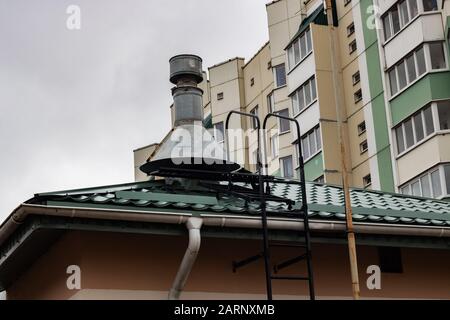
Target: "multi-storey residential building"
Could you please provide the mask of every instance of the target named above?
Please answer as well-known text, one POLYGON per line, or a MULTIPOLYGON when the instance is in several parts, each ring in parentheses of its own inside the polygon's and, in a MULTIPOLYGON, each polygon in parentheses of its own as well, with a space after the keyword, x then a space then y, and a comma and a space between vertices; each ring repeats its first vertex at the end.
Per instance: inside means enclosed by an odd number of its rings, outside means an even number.
MULTIPOLYGON (((275 112, 295 118, 300 123, 301 135, 299 140, 289 122, 270 119, 265 139, 268 164, 268 173, 288 177, 297 175, 298 160, 297 143, 301 143, 307 179, 340 185, 342 173, 341 140, 346 152, 344 157, 351 186, 442 198, 450 195, 450 103, 449 40, 450 0, 347 0, 341 1, 303 0, 278 0, 267 4, 269 40, 247 63, 243 58, 235 58, 209 67, 209 78, 200 85, 204 91, 205 124, 215 127, 216 137, 223 142, 224 123, 228 113, 233 110, 256 114, 262 120, 268 112, 275 112)), ((242 129, 240 143, 231 145, 229 151, 247 169, 254 170, 256 161, 256 136, 253 120, 234 114, 230 122, 230 128, 242 129)))

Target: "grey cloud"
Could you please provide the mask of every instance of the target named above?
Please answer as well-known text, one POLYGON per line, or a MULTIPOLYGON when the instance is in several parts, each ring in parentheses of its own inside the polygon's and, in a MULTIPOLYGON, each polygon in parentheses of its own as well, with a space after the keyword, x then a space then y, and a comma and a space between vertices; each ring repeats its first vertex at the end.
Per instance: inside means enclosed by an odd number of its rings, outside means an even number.
POLYGON ((66 1, 62 0, 0 0, 0 222, 17 206, 36 192, 133 181, 133 165, 132 150, 146 144, 159 141, 169 129, 170 121, 169 106, 171 99, 168 78, 168 60, 172 55, 183 52, 192 52, 203 56, 205 67, 234 56, 249 57, 268 39, 264 0, 221 0, 165 1, 133 0, 129 1, 91 0, 66 1), (82 27, 80 31, 69 31, 66 27, 66 7, 71 4, 79 5, 81 9, 82 27))

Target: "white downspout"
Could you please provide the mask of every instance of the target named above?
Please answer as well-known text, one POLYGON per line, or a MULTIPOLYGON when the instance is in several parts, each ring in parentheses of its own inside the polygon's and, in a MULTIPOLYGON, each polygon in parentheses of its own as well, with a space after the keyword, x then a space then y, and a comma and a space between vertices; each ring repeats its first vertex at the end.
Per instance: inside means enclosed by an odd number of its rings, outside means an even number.
POLYGON ((189 231, 189 244, 179 268, 176 276, 168 295, 168 300, 178 300, 183 289, 194 264, 200 248, 201 240, 200 228, 201 228, 203 221, 201 218, 195 217, 191 217, 187 220, 186 225, 189 231))

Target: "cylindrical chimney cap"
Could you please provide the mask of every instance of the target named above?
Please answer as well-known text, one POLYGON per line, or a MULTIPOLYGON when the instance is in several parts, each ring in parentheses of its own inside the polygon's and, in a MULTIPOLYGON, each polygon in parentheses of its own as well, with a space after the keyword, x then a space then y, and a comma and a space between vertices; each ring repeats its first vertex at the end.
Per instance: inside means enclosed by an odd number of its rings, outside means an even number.
POLYGON ((203 79, 202 66, 202 59, 198 56, 190 54, 181 54, 173 57, 169 60, 170 66, 170 80, 173 84, 177 84, 180 79, 187 79, 195 81, 196 83, 200 83, 203 79))

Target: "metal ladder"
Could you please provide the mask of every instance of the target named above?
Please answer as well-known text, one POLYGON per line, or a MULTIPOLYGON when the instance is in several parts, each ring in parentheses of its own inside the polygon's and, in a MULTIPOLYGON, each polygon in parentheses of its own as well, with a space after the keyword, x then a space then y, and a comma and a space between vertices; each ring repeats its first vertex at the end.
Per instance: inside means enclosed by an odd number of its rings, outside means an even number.
MULTIPOLYGON (((308 281, 310 301, 315 299, 312 264, 311 241, 308 217, 308 207, 307 203, 304 164, 301 147, 300 134, 300 128, 298 123, 295 119, 274 113, 269 113, 265 118, 263 124, 263 133, 265 138, 265 132, 268 119, 274 117, 294 122, 296 126, 298 146, 301 195, 301 199, 302 203, 300 209, 291 212, 298 215, 298 217, 303 220, 304 229, 302 234, 304 238, 304 243, 283 243, 269 242, 268 222, 266 208, 266 199, 271 196, 270 193, 269 183, 286 183, 286 181, 280 181, 269 179, 262 171, 260 140, 261 131, 260 120, 256 115, 237 111, 231 111, 228 115, 226 120, 225 127, 227 133, 230 118, 232 114, 239 114, 254 119, 257 125, 256 129, 257 133, 257 171, 262 225, 263 251, 255 255, 239 261, 232 261, 233 272, 237 272, 237 269, 260 259, 264 259, 267 299, 271 301, 273 297, 272 290, 272 280, 308 281), (304 249, 302 253, 294 257, 276 264, 271 269, 271 248, 282 247, 299 248, 304 249), (289 266, 302 261, 307 263, 307 275, 278 275, 278 271, 289 266)), ((265 168, 267 168, 267 156, 266 153, 264 157, 265 168)), ((229 150, 228 139, 228 135, 225 133, 227 146, 227 150, 229 150)))

